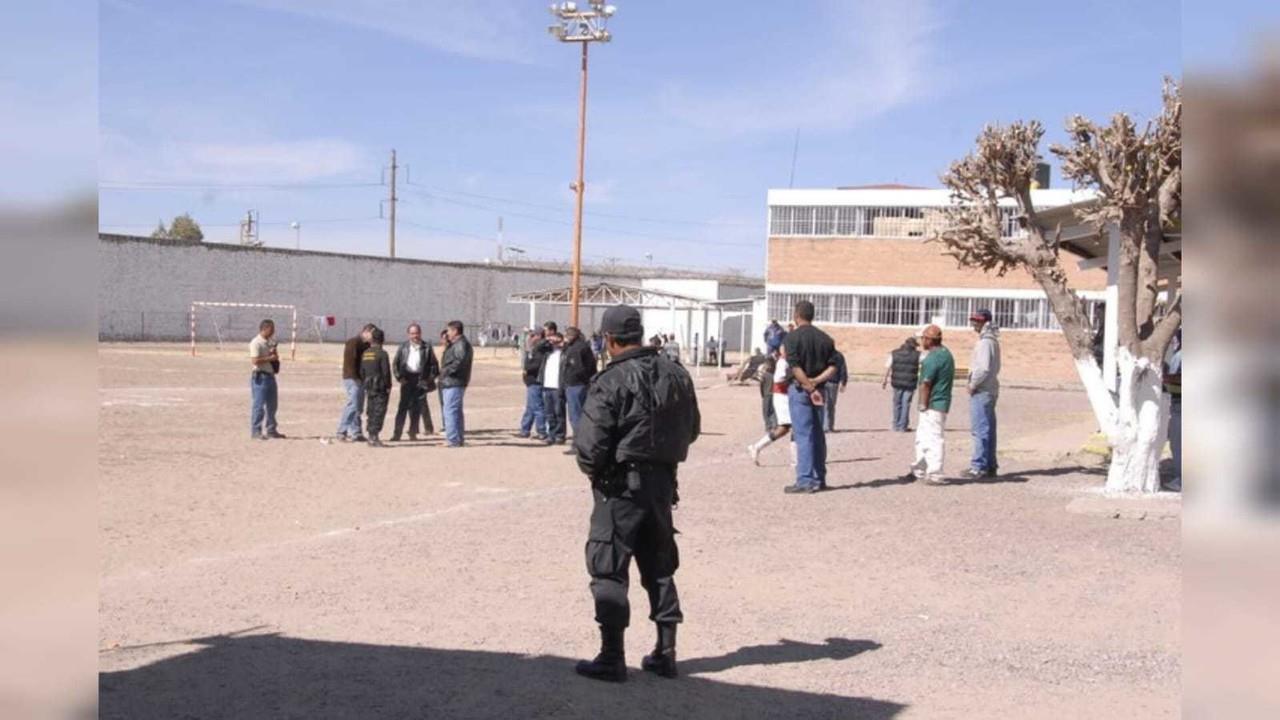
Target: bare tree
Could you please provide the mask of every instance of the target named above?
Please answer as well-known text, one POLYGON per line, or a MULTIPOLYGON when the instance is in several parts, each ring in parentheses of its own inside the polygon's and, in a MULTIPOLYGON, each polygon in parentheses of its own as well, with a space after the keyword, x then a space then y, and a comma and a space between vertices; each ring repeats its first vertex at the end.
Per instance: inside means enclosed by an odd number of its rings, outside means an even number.
POLYGON ((1094 189, 1097 199, 1080 212, 1080 219, 1104 233, 1115 226, 1120 244, 1117 273, 1119 393, 1111 394, 1090 347, 1095 328, 1082 300, 1068 284, 1059 253, 1060 231, 1048 234, 1039 221, 1030 194, 1044 128, 1036 121, 984 128, 972 153, 952 164, 943 178, 956 203, 947 210, 947 228, 934 236, 960 264, 1001 275, 1018 268, 1026 269, 1044 290, 1059 322, 1096 415, 1113 452, 1106 487, 1110 492, 1154 492, 1158 487, 1158 462, 1165 436, 1161 410, 1161 364, 1168 345, 1181 322, 1181 291, 1167 300, 1161 317, 1156 270, 1164 233, 1181 225, 1181 89, 1173 80, 1165 80, 1161 114, 1141 128, 1127 115, 1119 112, 1104 126, 1076 115, 1066 122, 1070 143, 1049 148, 1060 159, 1062 172, 1078 187, 1094 189), (1003 234, 999 202, 1010 197, 1017 203, 1023 233, 1003 234))

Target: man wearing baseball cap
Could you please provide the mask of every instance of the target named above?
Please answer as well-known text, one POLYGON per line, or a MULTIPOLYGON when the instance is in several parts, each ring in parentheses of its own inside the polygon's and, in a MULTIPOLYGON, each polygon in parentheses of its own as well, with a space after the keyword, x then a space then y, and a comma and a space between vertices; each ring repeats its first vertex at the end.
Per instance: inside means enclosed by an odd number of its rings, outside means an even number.
POLYGON ((970 325, 979 336, 972 353, 967 386, 970 397, 971 430, 973 441, 973 453, 969 468, 963 473, 966 478, 993 477, 997 474, 996 448, 997 436, 996 405, 999 393, 998 375, 1001 367, 1001 356, 997 332, 992 322, 992 312, 987 309, 979 309, 970 316, 970 325))
POLYGON ((927 353, 921 367, 920 384, 920 401, 915 444, 915 461, 911 468, 911 474, 918 480, 937 485, 947 484, 943 475, 945 455, 945 422, 950 409, 955 371, 954 359, 949 349, 942 345, 942 331, 938 326, 931 324, 925 328, 921 336, 922 344, 927 353))
POLYGON ((627 680, 624 634, 630 618, 628 599, 629 568, 633 555, 650 602, 650 618, 656 625, 657 639, 653 653, 643 658, 641 668, 665 678, 676 678, 676 628, 683 618, 673 576, 679 565, 671 508, 678 500, 676 470, 700 432, 700 418, 693 383, 687 371, 656 348, 643 346, 643 327, 639 311, 623 304, 606 310, 600 327, 612 362, 590 384, 573 444, 579 468, 591 481, 593 505, 585 557, 601 636, 601 651, 594 659, 578 662, 576 673, 593 679, 615 682, 627 680))

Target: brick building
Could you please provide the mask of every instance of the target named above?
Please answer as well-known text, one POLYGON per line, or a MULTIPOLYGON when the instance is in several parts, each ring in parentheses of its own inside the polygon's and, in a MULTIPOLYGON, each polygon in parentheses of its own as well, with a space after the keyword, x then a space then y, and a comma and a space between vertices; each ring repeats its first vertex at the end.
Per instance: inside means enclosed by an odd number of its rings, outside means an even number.
MULTIPOLYGON (((1064 339, 1043 292, 1029 274, 1018 270, 1002 277, 958 266, 937 244, 924 241, 943 221, 941 209, 950 203, 949 190, 874 185, 856 188, 770 190, 766 271, 767 315, 786 324, 795 301, 806 298, 815 303, 816 323, 833 336, 856 373, 880 373, 887 353, 931 321, 944 329, 944 340, 964 370, 975 338, 967 319, 976 308, 991 308, 1001 335, 1005 380, 1029 383, 1075 383, 1079 380, 1064 339)), ((1082 270, 1071 256, 1063 256, 1072 287, 1097 308, 1104 296, 1106 272, 1098 269, 1082 270)), ((1083 199, 1071 190, 1033 190, 1036 207, 1055 207, 1083 199)), ((1011 235, 1019 231, 1015 203, 1009 200, 1003 229, 1011 235)))

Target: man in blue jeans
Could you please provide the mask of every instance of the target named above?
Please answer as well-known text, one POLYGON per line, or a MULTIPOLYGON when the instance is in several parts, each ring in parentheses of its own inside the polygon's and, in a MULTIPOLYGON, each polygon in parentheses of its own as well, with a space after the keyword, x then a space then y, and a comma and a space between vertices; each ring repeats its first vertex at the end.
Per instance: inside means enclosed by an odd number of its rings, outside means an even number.
POLYGON ((277 429, 276 416, 278 396, 276 376, 279 360, 274 336, 275 328, 272 320, 266 319, 260 323, 260 332, 249 342, 249 356, 252 364, 251 385, 251 439, 285 438, 277 429))
POLYGON ((347 400, 340 417, 336 434, 339 439, 349 442, 365 441, 361 427, 364 398, 364 393, 360 369, 362 355, 369 345, 374 324, 370 323, 364 326, 360 334, 347 340, 344 346, 343 359, 343 385, 347 400))
POLYGON ((910 409, 913 396, 918 384, 921 358, 918 348, 919 344, 915 337, 908 337, 901 346, 890 353, 885 364, 885 371, 882 381, 882 390, 892 384, 893 389, 892 412, 892 429, 897 432, 907 432, 910 428, 910 409))
POLYGON ((453 448, 462 447, 465 442, 465 426, 463 401, 466 388, 469 383, 472 369, 473 353, 471 345, 465 336, 463 323, 454 319, 447 324, 446 333, 447 346, 442 353, 439 383, 442 395, 442 415, 445 420, 445 430, 447 446, 453 448))
POLYGON ((568 421, 575 434, 581 417, 589 384, 597 373, 596 356, 578 327, 570 327, 566 329, 562 378, 566 403, 568 421))
POLYGON ((523 378, 526 388, 526 403, 517 437, 528 438, 534 433, 539 440, 546 440, 548 435, 546 417, 543 405, 543 389, 540 378, 543 363, 547 353, 543 342, 545 333, 541 329, 530 332, 523 354, 523 378))
POLYGON ((993 477, 997 474, 997 425, 995 409, 999 393, 998 375, 1001 368, 1001 357, 997 332, 992 323, 992 312, 986 309, 979 309, 971 315, 970 322, 973 329, 979 336, 971 355, 968 388, 970 396, 970 420, 974 448, 970 466, 963 475, 968 478, 993 477))
POLYGON ((822 388, 837 373, 834 343, 830 336, 812 325, 815 312, 812 302, 803 300, 796 303, 794 316, 795 330, 787 334, 784 342, 787 358, 794 381, 788 391, 788 406, 791 414, 793 439, 797 451, 796 482, 783 488, 787 494, 804 494, 815 493, 826 488, 826 445, 824 429, 824 406, 822 388))

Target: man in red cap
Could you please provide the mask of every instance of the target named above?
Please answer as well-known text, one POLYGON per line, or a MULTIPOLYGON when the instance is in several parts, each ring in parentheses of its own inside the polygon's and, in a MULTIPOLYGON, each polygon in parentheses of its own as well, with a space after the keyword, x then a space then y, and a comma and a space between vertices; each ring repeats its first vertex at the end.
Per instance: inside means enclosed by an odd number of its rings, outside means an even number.
POLYGON ((970 395, 971 432, 974 446, 970 467, 963 473, 966 478, 993 477, 997 474, 996 450, 997 426, 995 409, 999 393, 998 375, 1001 367, 1001 356, 997 332, 992 322, 992 312, 986 309, 979 309, 970 316, 970 324, 979 337, 973 349, 969 366, 968 390, 970 395))

